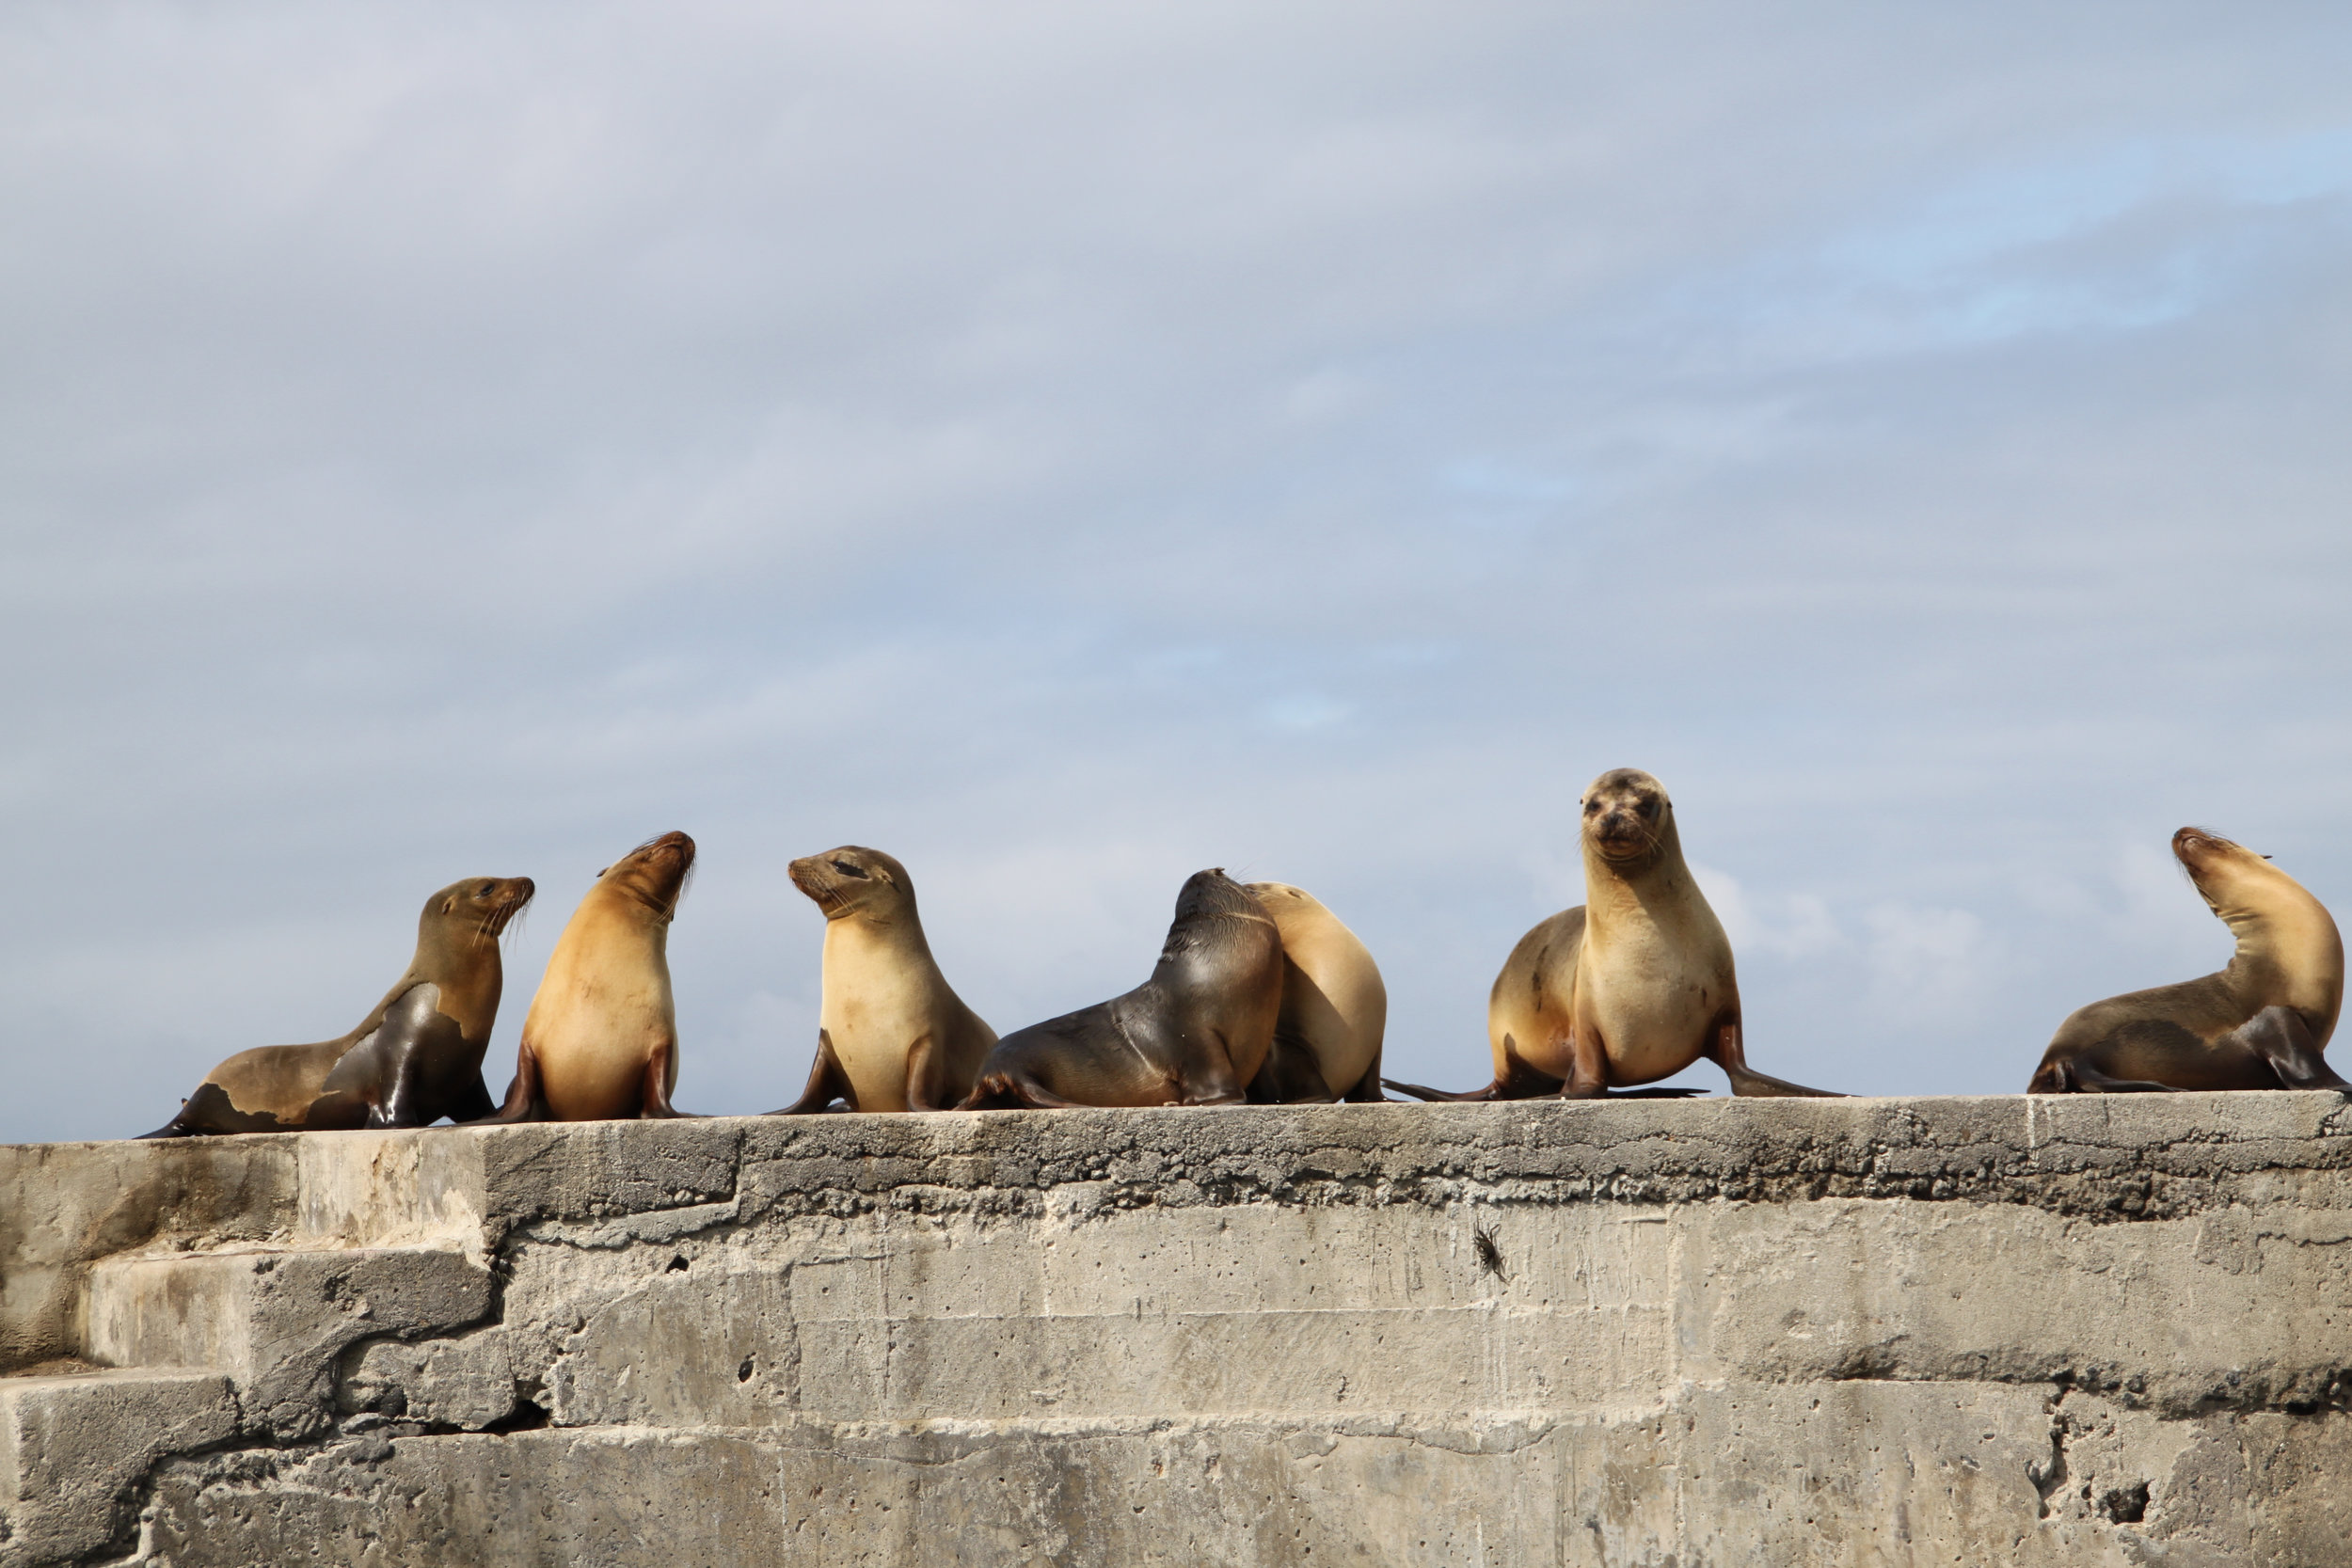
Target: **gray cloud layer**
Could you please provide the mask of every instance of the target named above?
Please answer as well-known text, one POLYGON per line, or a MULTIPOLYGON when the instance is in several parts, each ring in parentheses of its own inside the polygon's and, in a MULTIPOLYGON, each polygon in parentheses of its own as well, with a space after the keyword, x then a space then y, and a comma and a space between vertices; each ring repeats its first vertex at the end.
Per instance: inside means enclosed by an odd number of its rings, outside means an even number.
POLYGON ((2072 1006, 2217 966, 2229 945, 2163 849, 2192 820, 2268 849, 2326 900, 2352 891, 2344 805, 2352 316, 2352 24, 2322 8, 1096 7, 18 8, 0 27, 0 520, 9 682, 0 784, 18 845, 0 966, 12 1002, 0 1138, 108 1136, 153 1126, 221 1054, 346 1029, 400 970, 424 893, 464 874, 531 874, 542 904, 511 948, 494 1090, 546 954, 591 875, 635 842, 677 826, 705 851, 673 939, 690 1108, 763 1110, 796 1092, 813 1045, 819 918, 781 876, 791 855, 861 841, 908 862, 949 978, 1001 1030, 1125 989, 1148 969, 1182 877, 1206 863, 1311 886, 1367 937, 1391 980, 1392 1071, 1467 1086, 1485 1076, 1484 993, 1518 932, 1580 895, 1573 799, 1605 767, 1658 771, 1740 951, 1753 1058, 1768 1071, 1864 1092, 2013 1090, 2072 1006))

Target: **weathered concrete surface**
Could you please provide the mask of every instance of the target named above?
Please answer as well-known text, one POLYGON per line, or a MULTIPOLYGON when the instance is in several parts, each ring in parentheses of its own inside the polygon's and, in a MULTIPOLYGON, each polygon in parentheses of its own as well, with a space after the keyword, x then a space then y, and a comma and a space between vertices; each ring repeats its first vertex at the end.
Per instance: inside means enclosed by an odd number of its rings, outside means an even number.
MULTIPOLYGON (((87 1219, 46 1230, 31 1264, 77 1280, 69 1353, 125 1365, 195 1361, 225 1378, 234 1407, 88 1480, 110 1499, 98 1546, 28 1545, 40 1501, 0 1491, 0 1564, 134 1549, 148 1562, 1191 1562, 1674 1563, 2342 1563, 2352 1511, 2352 1105, 2319 1093, 2044 1100, 1641 1102, 822 1117, 241 1138, 200 1147, 256 1166, 185 1229, 127 1227, 113 1258, 92 1253, 87 1219)), ((39 1150, 46 1182, 155 1183, 177 1145, 82 1145, 39 1150)))

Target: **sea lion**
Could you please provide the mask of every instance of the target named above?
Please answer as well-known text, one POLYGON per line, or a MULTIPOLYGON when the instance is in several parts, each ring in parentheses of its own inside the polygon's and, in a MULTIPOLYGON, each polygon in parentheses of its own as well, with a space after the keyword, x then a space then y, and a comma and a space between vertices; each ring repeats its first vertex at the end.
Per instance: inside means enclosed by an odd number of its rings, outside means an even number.
POLYGON ((997 1035, 949 988, 927 943, 911 879, 898 860, 878 850, 850 846, 790 862, 787 871, 794 884, 822 910, 826 923, 822 959, 818 1048, 803 1096, 771 1116, 817 1113, 839 1099, 854 1112, 952 1109, 969 1091, 997 1035))
POLYGON ((1358 936, 1315 897, 1292 884, 1254 881, 1245 886, 1276 923, 1284 948, 1282 998, 1270 1051, 1248 1090, 1252 1102, 1281 1103, 1382 1101, 1379 1068, 1387 1006, 1385 986, 1375 959, 1358 936))
POLYGON ((560 937, 523 1023, 516 1074, 501 1109, 487 1123, 682 1117, 670 1103, 678 1070, 675 1009, 666 954, 666 936, 694 861, 694 842, 675 831, 650 841, 601 872, 560 937))
POLYGON ((1262 905, 1220 868, 1197 872, 1184 884, 1162 954, 1149 981, 1118 998, 1017 1031, 995 1043, 961 1109, 1238 1104, 1269 1053, 1281 1003, 1283 970, 1280 933, 1262 905))
MULTIPOLYGON (((1482 1089, 1455 1095, 1391 1081, 1390 1086, 1424 1099, 1469 1100, 1603 1097, 1613 1086, 1653 1084, 1707 1056, 1725 1071, 1736 1096, 1828 1096, 1753 1070, 1745 1063, 1736 974, 1729 940, 1685 864, 1672 804, 1661 782, 1641 769, 1618 768, 1600 775, 1581 797, 1580 836, 1589 902, 1551 916, 1528 932, 1512 951, 1490 993, 1489 1030, 1495 1079, 1482 1089)), ((1635 1095, 1675 1097, 1697 1091, 1652 1088, 1635 1095)))
POLYGON ((2062 1022, 2028 1085, 2029 1093, 2352 1087, 2328 1066, 2322 1054, 2337 1021, 2343 994, 2344 949, 2336 925, 2323 904, 2265 857, 2202 830, 2183 827, 2172 838, 2173 852, 2201 896, 2235 937, 2235 951, 2223 970, 2201 978, 2117 996, 2080 1008, 2062 1022))
POLYGON ((459 1120, 485 1115, 493 1107, 480 1071, 502 991, 501 933, 534 895, 531 879, 469 879, 434 893, 420 916, 417 946, 409 967, 369 1015, 343 1037, 315 1044, 251 1048, 215 1067, 169 1122, 144 1138, 254 1132, 424 1126, 444 1116, 459 1120))

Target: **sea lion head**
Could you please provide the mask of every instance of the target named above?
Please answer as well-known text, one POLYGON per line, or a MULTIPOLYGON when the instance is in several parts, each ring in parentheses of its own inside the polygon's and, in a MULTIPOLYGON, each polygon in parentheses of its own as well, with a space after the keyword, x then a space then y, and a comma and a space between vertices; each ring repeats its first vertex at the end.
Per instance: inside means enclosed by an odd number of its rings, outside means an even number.
POLYGON ((1290 884, 1267 881, 1244 884, 1244 888, 1270 914, 1279 907, 1306 911, 1321 908, 1320 902, 1304 890, 1290 884))
POLYGON ((2228 922, 2276 909, 2279 894, 2288 887, 2301 894, 2300 885, 2270 863, 2268 858, 2232 841, 2197 827, 2183 827, 2172 837, 2173 853, 2215 914, 2228 922))
POLYGON ((1581 800, 1581 832, 1588 850, 1615 868, 1629 870, 1657 860, 1675 841, 1673 807, 1662 784, 1652 775, 1636 768, 1615 768, 1601 775, 1589 785, 1581 800))
POLYGON ((1181 888, 1173 919, 1160 960, 1164 964, 1186 954, 1197 953, 1236 934, 1248 924, 1264 927, 1279 954, 1279 935, 1265 910, 1245 887, 1230 879, 1221 868, 1211 868, 1193 874, 1181 888))
POLYGON ((870 920, 889 920, 913 907, 914 895, 911 880, 902 864, 886 853, 862 847, 847 846, 792 861, 787 869, 794 885, 817 904, 829 922, 856 912, 870 920))
POLYGON ((483 942, 495 943, 512 920, 527 907, 535 894, 535 885, 530 878, 474 878, 456 882, 435 893, 427 900, 420 919, 420 941, 424 942, 437 935, 459 939, 450 945, 470 945, 483 942))
POLYGON ((673 831, 643 845, 598 874, 598 888, 643 908, 655 920, 666 924, 674 915, 692 868, 696 851, 694 841, 684 832, 673 831))

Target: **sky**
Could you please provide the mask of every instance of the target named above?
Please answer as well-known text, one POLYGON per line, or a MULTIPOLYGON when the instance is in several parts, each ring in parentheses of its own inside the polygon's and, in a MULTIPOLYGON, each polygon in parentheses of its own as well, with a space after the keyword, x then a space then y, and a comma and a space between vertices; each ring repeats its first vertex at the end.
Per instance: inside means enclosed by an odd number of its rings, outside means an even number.
POLYGON ((1862 1094, 2015 1092, 2074 1006, 2218 968, 2231 943, 2168 856, 2186 822, 2248 842, 2332 905, 2352 896, 2352 12, 2322 6, 832 4, 182 6, 26 3, 0 12, 0 783, 15 872, 0 910, 0 1142, 119 1136, 160 1124, 221 1056, 347 1031, 405 967, 424 895, 464 876, 532 876, 486 1072, 499 1092, 545 958, 597 869, 665 830, 691 832, 702 860, 670 936, 686 1109, 754 1113, 797 1096, 815 1045, 822 919, 784 875, 789 859, 850 842, 899 857, 949 982, 1001 1033, 1129 989, 1149 974, 1183 879, 1204 865, 1310 888, 1367 941, 1390 987, 1389 1071, 1466 1088, 1486 1080, 1486 992, 1520 933, 1582 895, 1576 799, 1606 768, 1647 768, 1673 794, 1687 856, 1736 944, 1751 1062, 1765 1072, 1862 1094))

